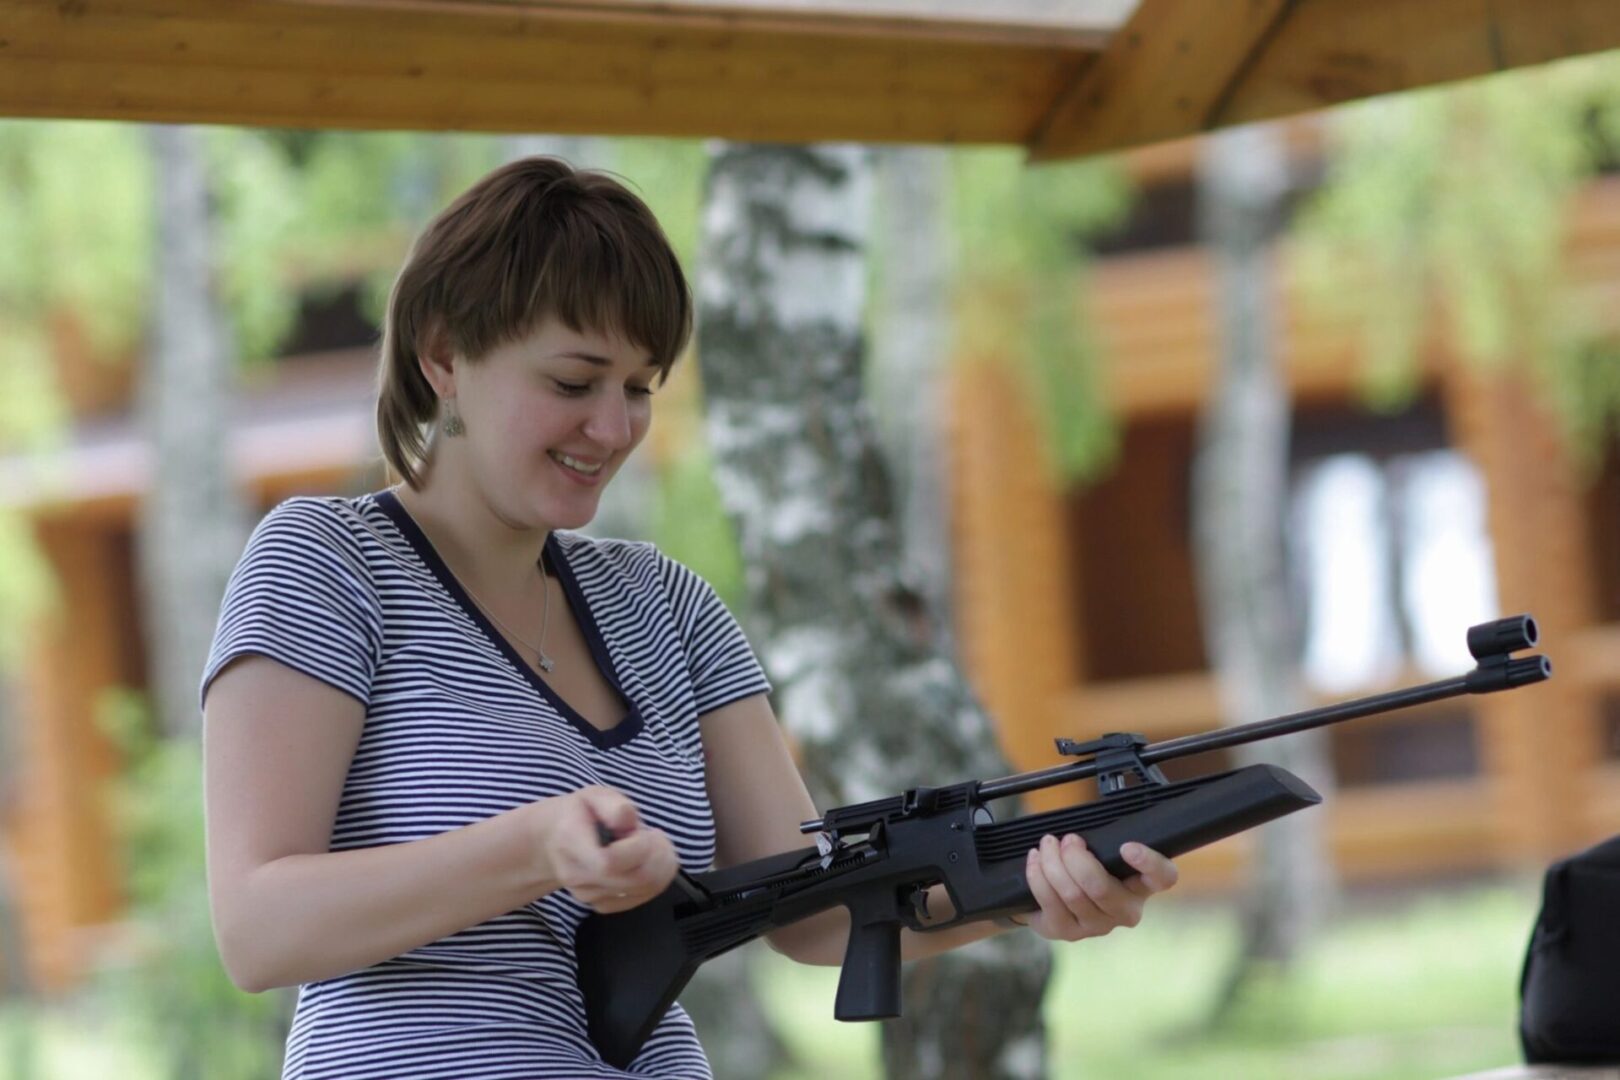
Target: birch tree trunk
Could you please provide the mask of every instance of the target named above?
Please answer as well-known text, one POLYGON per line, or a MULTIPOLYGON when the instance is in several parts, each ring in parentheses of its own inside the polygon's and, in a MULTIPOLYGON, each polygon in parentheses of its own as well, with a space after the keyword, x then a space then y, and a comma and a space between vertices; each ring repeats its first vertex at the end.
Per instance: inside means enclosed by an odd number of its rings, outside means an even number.
MULTIPOLYGON (((1272 128, 1249 126, 1206 138, 1201 163, 1202 222, 1216 260, 1219 303, 1219 375, 1202 419, 1192 491, 1195 546, 1204 634, 1228 723, 1243 723, 1297 710, 1302 704, 1297 658, 1299 631, 1288 591, 1284 528, 1288 490, 1289 402, 1278 371, 1270 243, 1279 221, 1287 179, 1283 147, 1272 128)), ((1243 954, 1229 980, 1218 1011, 1230 1007, 1252 977, 1264 968, 1285 968, 1320 917, 1329 889, 1330 870, 1323 848, 1321 813, 1291 815, 1258 830, 1259 858, 1246 919, 1243 954)), ((1266 760, 1289 769, 1322 791, 1330 780, 1325 731, 1310 731, 1238 749, 1244 761, 1266 760)))
POLYGON ((228 428, 234 361, 228 325, 216 294, 212 210, 201 134, 197 128, 154 124, 147 130, 156 177, 154 302, 149 344, 135 393, 139 422, 151 450, 149 486, 139 510, 137 543, 143 618, 153 680, 151 699, 160 728, 167 736, 196 735, 201 728, 196 696, 226 582, 251 528, 229 467, 228 428))
MULTIPOLYGON (((907 786, 1005 773, 990 723, 943 646, 924 598, 903 580, 890 480, 862 397, 864 258, 873 181, 870 151, 856 147, 717 144, 712 151, 698 290, 706 418, 718 486, 738 532, 749 592, 752 636, 774 681, 777 710, 799 746, 801 767, 820 808, 893 794, 907 786)), ((1045 1075, 1045 1047, 1040 1004, 1049 972, 1049 950, 1031 934, 1008 934, 907 968, 904 1019, 884 1024, 884 1058, 890 1076, 911 1078, 1030 1078, 1045 1075)))
POLYGON ((949 602, 951 564, 945 470, 946 360, 951 354, 951 316, 946 303, 951 275, 946 237, 946 201, 949 189, 948 151, 937 147, 903 146, 876 150, 878 215, 875 225, 880 272, 873 304, 871 390, 881 439, 895 483, 902 570, 923 596, 942 642, 952 642, 949 602))

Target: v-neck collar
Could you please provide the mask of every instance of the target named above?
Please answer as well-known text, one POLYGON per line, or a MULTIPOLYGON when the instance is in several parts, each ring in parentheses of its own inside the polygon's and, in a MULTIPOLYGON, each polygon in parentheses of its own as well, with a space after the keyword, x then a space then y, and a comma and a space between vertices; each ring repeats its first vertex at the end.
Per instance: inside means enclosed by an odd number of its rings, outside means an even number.
POLYGON ((627 743, 641 731, 644 722, 637 705, 623 687, 600 629, 556 532, 549 533, 541 554, 547 565, 554 571, 585 635, 588 648, 601 674, 626 705, 626 714, 613 728, 599 729, 575 710, 518 655, 505 636, 498 631, 439 556, 421 528, 391 490, 384 489, 372 496, 452 599, 541 696, 598 748, 609 749, 627 743))

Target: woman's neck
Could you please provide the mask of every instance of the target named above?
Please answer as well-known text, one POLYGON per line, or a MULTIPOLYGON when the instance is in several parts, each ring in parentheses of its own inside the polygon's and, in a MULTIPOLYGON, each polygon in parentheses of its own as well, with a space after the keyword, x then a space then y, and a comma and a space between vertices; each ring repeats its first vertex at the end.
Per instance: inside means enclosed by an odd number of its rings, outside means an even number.
POLYGON ((479 595, 494 600, 533 593, 538 576, 535 571, 549 530, 523 527, 504 519, 467 485, 437 488, 427 482, 417 491, 402 483, 393 489, 399 501, 429 540, 440 557, 462 582, 479 595))

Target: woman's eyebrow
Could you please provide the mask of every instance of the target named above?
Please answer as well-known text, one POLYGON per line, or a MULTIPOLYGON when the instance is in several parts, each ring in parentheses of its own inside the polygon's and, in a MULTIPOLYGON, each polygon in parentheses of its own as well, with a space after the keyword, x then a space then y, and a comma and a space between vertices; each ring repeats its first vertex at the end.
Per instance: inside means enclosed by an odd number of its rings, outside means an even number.
MULTIPOLYGON (((555 354, 550 358, 573 358, 583 360, 599 367, 612 367, 611 359, 581 351, 570 350, 555 354)), ((657 366, 658 362, 655 357, 649 357, 645 362, 645 366, 657 366)))

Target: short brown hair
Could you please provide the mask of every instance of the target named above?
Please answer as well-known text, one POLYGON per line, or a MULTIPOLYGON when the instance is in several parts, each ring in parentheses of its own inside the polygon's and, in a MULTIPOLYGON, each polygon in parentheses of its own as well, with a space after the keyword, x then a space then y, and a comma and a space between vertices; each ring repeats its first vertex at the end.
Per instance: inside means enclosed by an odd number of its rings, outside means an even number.
POLYGON ((671 245, 647 205, 616 179, 602 172, 578 170, 557 157, 533 156, 501 166, 477 182, 434 218, 414 241, 389 295, 378 370, 377 432, 387 467, 415 489, 429 458, 425 427, 436 421, 437 397, 419 368, 418 354, 428 328, 441 324, 456 352, 476 363, 494 349, 529 334, 545 317, 555 317, 576 332, 615 333, 654 356, 662 381, 692 335, 691 291, 671 245))

